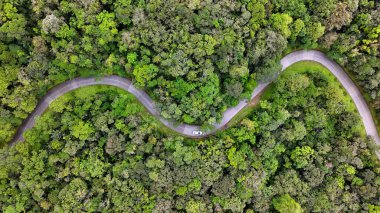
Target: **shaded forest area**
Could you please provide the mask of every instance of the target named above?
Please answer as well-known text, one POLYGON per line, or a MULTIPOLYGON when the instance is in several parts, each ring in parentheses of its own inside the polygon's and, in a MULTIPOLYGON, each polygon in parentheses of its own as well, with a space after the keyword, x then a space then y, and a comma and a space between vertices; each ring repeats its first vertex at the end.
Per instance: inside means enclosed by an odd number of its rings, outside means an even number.
POLYGON ((45 0, 37 1, 15 0, 2 0, 0 4, 0 64, 0 145, 9 142, 20 124, 34 108, 42 95, 51 87, 66 80, 79 76, 98 76, 112 74, 117 74, 134 80, 137 85, 147 90, 158 103, 162 117, 187 123, 210 124, 220 119, 222 111, 234 104, 240 99, 248 96, 257 81, 269 81, 280 69, 279 60, 286 50, 301 48, 317 48, 322 49, 351 72, 362 88, 366 91, 373 106, 379 111, 380 83, 379 37, 380 29, 380 2, 361 0, 348 0, 344 1, 280 0, 203 1, 195 0, 183 1, 105 0, 61 1, 45 0))
POLYGON ((190 213, 209 212, 266 212, 270 211, 287 212, 356 212, 361 211, 378 212, 380 208, 380 163, 373 153, 375 146, 373 141, 360 136, 363 128, 357 112, 352 109, 352 99, 347 99, 343 89, 335 82, 330 73, 315 69, 302 68, 302 73, 299 67, 285 72, 265 95, 255 110, 235 126, 206 139, 196 140, 165 134, 160 131, 160 122, 146 111, 132 95, 111 87, 102 86, 82 88, 60 97, 25 135, 26 142, 0 149, 0 208, 6 213, 27 211, 40 212, 98 212, 102 211, 125 212, 172 212, 185 211, 190 213))

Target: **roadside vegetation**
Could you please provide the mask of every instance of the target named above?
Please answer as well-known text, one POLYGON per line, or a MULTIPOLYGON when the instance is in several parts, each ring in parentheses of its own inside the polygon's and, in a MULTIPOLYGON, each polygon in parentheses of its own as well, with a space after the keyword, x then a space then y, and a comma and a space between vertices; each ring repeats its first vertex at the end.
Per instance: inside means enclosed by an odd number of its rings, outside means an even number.
POLYGON ((98 76, 114 74, 133 79, 138 86, 147 90, 157 102, 163 117, 181 122, 204 125, 211 124, 220 119, 224 109, 235 104, 241 99, 248 96, 257 81, 267 81, 280 71, 279 59, 285 51, 292 49, 317 48, 324 51, 350 71, 370 98, 371 105, 377 113, 379 109, 380 66, 379 49, 380 5, 379 1, 361 0, 348 1, 344 0, 318 1, 298 0, 285 1, 279 0, 201 1, 140 1, 120 0, 98 1, 50 1, 5 0, 0 2, 0 113, 2 118, 0 122, 0 145, 9 142, 20 124, 35 107, 40 97, 46 93, 47 89, 69 79, 80 76, 98 76))
MULTIPOLYGON (((285 78, 293 77, 299 74, 308 74, 319 75, 323 79, 329 83, 331 87, 325 89, 332 89, 341 96, 340 99, 340 104, 344 104, 347 108, 347 110, 353 113, 357 113, 356 107, 352 99, 345 90, 341 84, 331 72, 326 68, 322 65, 316 62, 308 61, 303 61, 296 63, 284 70, 275 82, 281 81, 285 78)), ((254 109, 258 107, 257 103, 261 100, 263 101, 271 99, 275 86, 274 82, 265 89, 264 93, 257 98, 257 100, 253 100, 249 104, 230 121, 226 126, 227 127, 233 126, 240 122, 250 114, 254 109)), ((363 125, 359 124, 356 127, 360 135, 364 137, 366 133, 363 125)))
POLYGON ((380 164, 373 152, 375 147, 372 141, 360 135, 362 126, 357 112, 352 110, 351 102, 346 99, 344 92, 328 74, 318 64, 306 62, 293 65, 272 86, 270 91, 248 115, 234 126, 213 136, 198 141, 162 132, 156 121, 132 95, 113 87, 103 86, 85 87, 64 95, 52 103, 49 109, 38 120, 35 126, 25 134, 26 141, 0 150, 0 208, 5 212, 35 211, 40 212, 80 212, 116 211, 133 212, 155 212, 176 211, 199 212, 247 211, 264 212, 270 211, 289 212, 311 211, 318 212, 338 211, 355 212, 379 208, 380 184, 380 164))

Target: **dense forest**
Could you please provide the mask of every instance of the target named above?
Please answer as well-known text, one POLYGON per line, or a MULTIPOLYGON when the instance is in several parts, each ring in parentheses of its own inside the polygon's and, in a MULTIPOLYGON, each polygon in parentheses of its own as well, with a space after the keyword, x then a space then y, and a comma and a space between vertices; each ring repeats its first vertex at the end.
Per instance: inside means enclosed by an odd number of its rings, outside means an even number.
POLYGON ((101 211, 130 212, 170 212, 183 211, 196 213, 203 212, 266 212, 276 210, 280 212, 335 212, 378 211, 380 207, 380 164, 373 153, 373 142, 361 136, 362 126, 357 113, 350 108, 351 100, 346 98, 343 90, 327 76, 317 70, 290 73, 280 78, 252 113, 235 126, 206 139, 199 140, 187 139, 180 136, 164 134, 158 121, 145 110, 132 95, 109 87, 86 87, 65 95, 53 103, 48 111, 38 121, 36 126, 25 134, 26 142, 2 149, 0 156, 0 206, 4 212, 32 211, 37 212, 97 212, 101 211))
POLYGON ((191 0, 184 1, 107 0, 58 1, 46 0, 35 1, 19 0, 2 0, 0 4, 0 113, 2 118, 0 122, 0 142, 3 144, 10 141, 16 129, 36 105, 40 97, 45 94, 47 89, 65 80, 79 76, 94 76, 116 74, 132 79, 142 88, 146 89, 158 103, 162 117, 182 122, 201 124, 211 124, 220 119, 221 112, 249 94, 257 81, 268 81, 280 70, 279 59, 288 50, 300 48, 318 48, 324 50, 348 70, 367 93, 372 104, 379 112, 380 88, 380 55, 379 51, 380 17, 380 3, 376 1, 360 0, 329 0, 323 1, 301 0, 275 0, 207 1, 191 0))
POLYGON ((319 49, 339 63, 362 89, 375 113, 375 120, 380 121, 380 2, 374 0, 153 0, 0 0, 0 209, 4 212, 269 212, 380 212, 380 163, 373 153, 377 148, 372 139, 365 137, 363 126, 353 103, 333 77, 318 65, 305 63, 288 70, 269 88, 249 115, 230 128, 209 137, 197 140, 183 137, 168 130, 144 109, 132 95, 111 87, 86 87, 60 97, 25 135, 25 142, 11 147, 7 145, 24 119, 31 113, 43 95, 55 85, 79 76, 103 76, 115 74, 132 80, 136 86, 146 90, 155 101, 162 117, 169 120, 191 124, 207 125, 219 121, 224 110, 249 97, 257 82, 269 82, 282 70, 279 61, 285 54, 297 49, 319 49))

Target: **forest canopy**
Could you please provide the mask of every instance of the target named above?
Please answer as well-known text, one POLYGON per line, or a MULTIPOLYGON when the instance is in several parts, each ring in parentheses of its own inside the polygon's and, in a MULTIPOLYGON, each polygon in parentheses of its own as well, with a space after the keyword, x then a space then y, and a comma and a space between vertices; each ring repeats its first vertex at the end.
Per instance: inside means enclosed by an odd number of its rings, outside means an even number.
POLYGON ((170 212, 174 211, 199 212, 266 212, 275 210, 281 212, 338 212, 374 211, 380 207, 380 163, 373 153, 375 145, 372 140, 363 136, 363 128, 352 102, 333 76, 319 64, 304 62, 295 65, 285 72, 264 95, 258 106, 248 116, 232 127, 206 139, 196 140, 168 133, 157 120, 147 112, 134 96, 121 90, 106 86, 85 87, 64 95, 52 103, 48 111, 38 119, 36 126, 25 134, 25 142, 0 150, 0 207, 5 212, 35 211, 40 212, 88 212, 111 211, 136 212, 170 212))
POLYGON ((36 105, 41 96, 50 88, 66 80, 80 76, 98 76, 114 74, 133 79, 138 86, 148 91, 157 102, 162 117, 180 122, 199 124, 212 124, 219 120, 224 109, 237 103, 240 99, 248 97, 257 82, 269 81, 282 69, 278 61, 287 51, 300 48, 318 48, 326 52, 346 68, 363 88, 368 95, 368 99, 374 108, 379 111, 380 64, 379 51, 380 2, 365 0, 341 1, 279 0, 203 1, 193 0, 183 1, 114 0, 50 1, 2 0, 0 4, 0 113, 2 118, 0 128, 0 140, 2 144, 10 141, 16 129, 36 105))
POLYGON ((380 212, 380 162, 373 153, 377 148, 372 139, 365 136, 364 128, 352 101, 331 74, 319 65, 308 62, 296 64, 284 73, 270 86, 257 105, 231 128, 200 140, 185 138, 170 131, 144 109, 132 95, 111 87, 86 87, 65 95, 54 101, 32 129, 25 133, 25 142, 12 146, 7 146, 24 120, 30 114, 47 91, 60 83, 78 77, 116 75, 130 79, 138 87, 145 90, 156 102, 161 117, 180 123, 207 125, 220 121, 223 111, 250 96, 258 82, 271 82, 281 71, 280 59, 289 52, 299 49, 318 49, 340 64, 361 88, 375 115, 375 121, 380 121, 380 2, 373 0, 219 0, 100 0, 0 0, 0 210, 6 212, 170 212, 380 212))

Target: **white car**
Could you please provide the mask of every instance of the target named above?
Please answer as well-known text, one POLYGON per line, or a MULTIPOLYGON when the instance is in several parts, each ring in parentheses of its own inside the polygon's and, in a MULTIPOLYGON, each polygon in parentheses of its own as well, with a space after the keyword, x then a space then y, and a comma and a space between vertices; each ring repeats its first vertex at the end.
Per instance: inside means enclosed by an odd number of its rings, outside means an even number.
POLYGON ((193 135, 203 135, 203 132, 198 130, 194 130, 193 133, 193 135))

